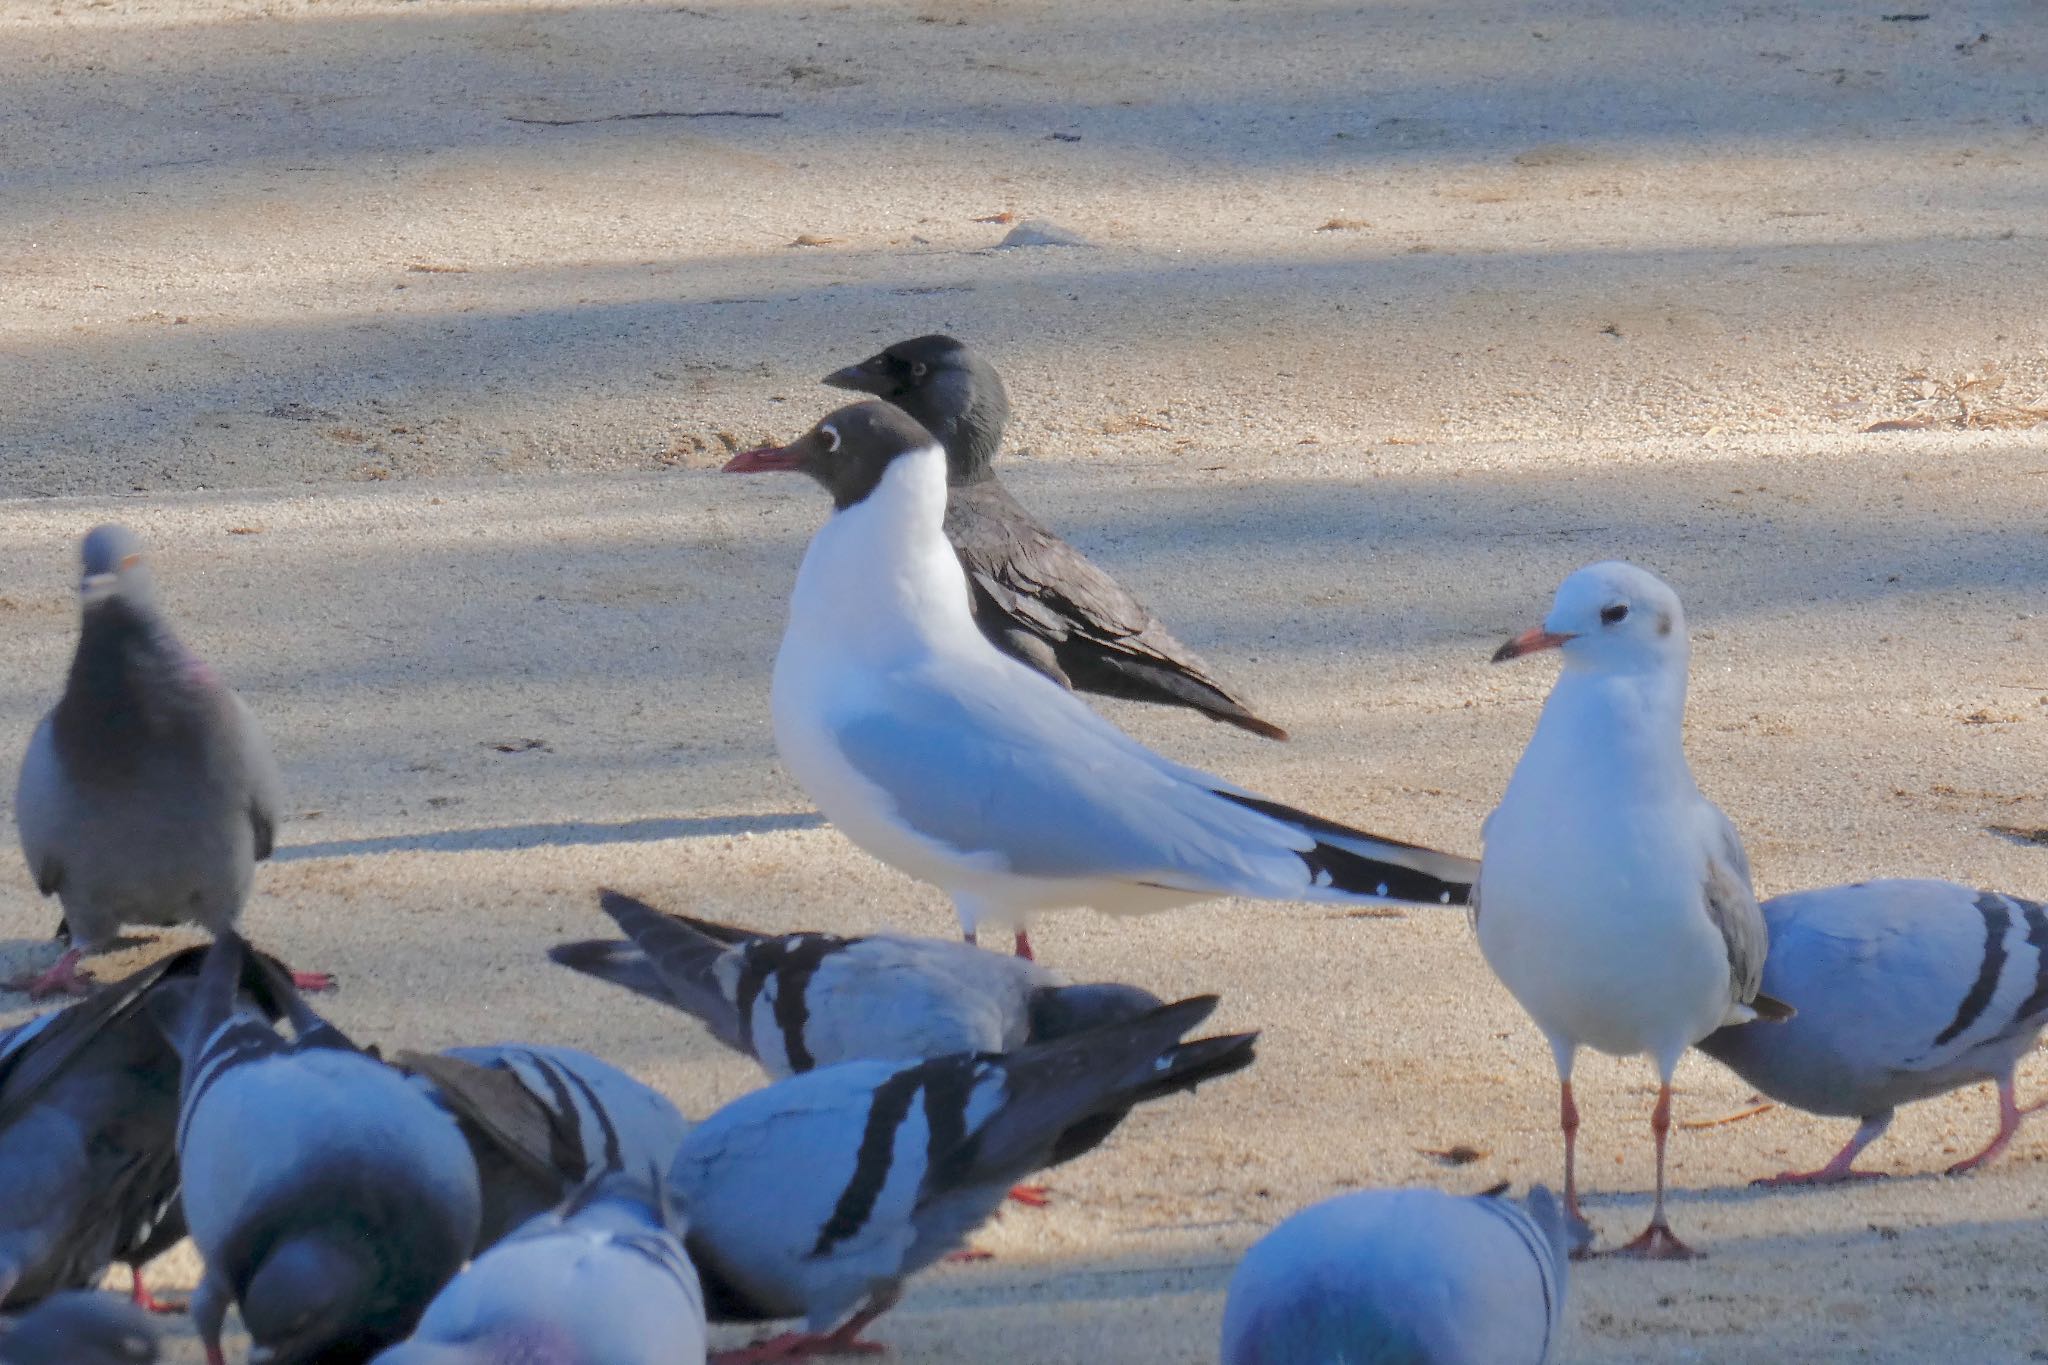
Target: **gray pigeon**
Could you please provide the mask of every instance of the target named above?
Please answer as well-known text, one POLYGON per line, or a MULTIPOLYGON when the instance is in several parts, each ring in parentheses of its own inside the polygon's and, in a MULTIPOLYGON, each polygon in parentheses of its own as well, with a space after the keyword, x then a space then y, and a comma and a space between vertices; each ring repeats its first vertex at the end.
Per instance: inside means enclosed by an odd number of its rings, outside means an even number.
POLYGON ((871 394, 899 406, 941 441, 947 456, 948 496, 943 528, 968 578, 976 624, 993 645, 1066 687, 1130 700, 1185 707, 1267 738, 1286 740, 1286 731, 1259 717, 1139 601, 1019 504, 992 468, 1010 413, 1005 387, 991 364, 952 336, 933 334, 906 340, 824 378, 824 384, 871 394))
POLYGON ((682 1244, 684 1225, 648 1177, 613 1174, 586 1188, 558 1212, 543 1214, 479 1257, 433 1300, 411 1339, 377 1356, 375 1365, 501 1365, 512 1361, 551 1365, 703 1365, 706 1359, 706 1317, 698 1276, 682 1244))
POLYGON ((561 945, 549 952, 554 961, 680 1009, 702 1021, 721 1043, 755 1058, 773 1080, 844 1061, 925 1059, 963 1052, 1002 1052, 1142 1016, 1162 1003, 1147 991, 1122 984, 1070 986, 1034 962, 955 941, 893 935, 847 938, 812 932, 773 936, 661 911, 616 891, 604 890, 600 904, 633 944, 599 940, 561 945))
POLYGON ((221 1330, 231 1298, 257 1347, 251 1360, 276 1365, 356 1365, 410 1332, 427 1303, 463 1263, 473 1247, 481 1212, 475 1163, 454 1122, 399 1073, 354 1046, 278 981, 296 1039, 289 1043, 235 997, 246 946, 233 930, 224 930, 210 951, 179 1017, 179 1049, 184 1062, 178 1139, 185 1216, 207 1266, 191 1311, 211 1365, 222 1365, 221 1330))
POLYGON ((1249 1249, 1229 1285, 1222 1332, 1221 1365, 1537 1365, 1552 1360, 1563 1321, 1570 1237, 1558 1201, 1539 1185, 1524 1204, 1493 1194, 1461 1198, 1426 1189, 1360 1191, 1318 1203, 1290 1217, 1249 1249))
MULTIPOLYGON (((155 1308, 142 1279, 141 1266, 184 1236, 176 1155, 179 1061, 145 1004, 156 993, 186 989, 206 950, 197 948, 172 955, 94 992, 86 999, 0 1034, 0 1307, 21 1308, 58 1291, 96 1286, 110 1262, 129 1265, 136 1305, 155 1308)), ((253 973, 243 981, 252 1001, 274 1017, 279 1007, 253 973)))
POLYGON ((1936 880, 1881 880, 1783 895, 1761 906, 1770 937, 1762 989, 1799 1007, 1795 1018, 1767 1029, 1744 1024, 1718 1030, 1697 1045, 1767 1097, 1814 1114, 1857 1118, 1861 1125, 1845 1147, 1821 1169, 1769 1177, 1763 1184, 1826 1183, 1876 1175, 1852 1168, 1856 1156, 1887 1129, 1897 1106, 1988 1080, 1998 1088, 1999 1128, 1985 1149, 1947 1168, 1956 1175, 1991 1161, 2009 1144, 2024 1115, 2044 1106, 2018 1107, 2014 1089, 2014 1069, 2048 1026, 2048 910, 2038 903, 1936 880))
POLYGON ((641 1082, 590 1054, 566 1047, 502 1044, 451 1049, 439 1054, 401 1053, 395 1062, 456 1118, 477 1162, 483 1213, 476 1248, 486 1249, 534 1217, 557 1207, 573 1193, 613 1174, 665 1169, 691 1126, 669 1100, 641 1082))
POLYGON ((196 923, 216 932, 234 925, 250 892, 254 863, 270 856, 279 815, 280 778, 266 741, 241 700, 176 638, 160 614, 139 539, 123 526, 95 527, 83 540, 80 639, 62 697, 35 730, 23 762, 14 804, 23 851, 40 892, 59 897, 72 946, 40 977, 11 984, 37 998, 60 992, 83 993, 80 957, 108 946, 123 926, 196 923))
POLYGON ((154 1322, 142 1308, 113 1296, 87 1291, 71 1291, 52 1296, 0 1334, 0 1365, 152 1365, 159 1360, 158 1333, 154 1322))
POLYGON ((1256 1034, 1177 1042, 1214 1010, 1214 996, 1161 1007, 1142 1018, 1001 1055, 968 1053, 918 1062, 864 1061, 825 1067, 776 1083, 727 1105, 691 1130, 670 1168, 670 1186, 690 1218, 689 1244, 714 1322, 804 1318, 808 1331, 776 1338, 754 1350, 758 1358, 876 1349, 858 1334, 898 1300, 904 1280, 957 1248, 997 1210, 1013 1180, 1094 1149, 1134 1105, 1249 1066, 1256 1034))

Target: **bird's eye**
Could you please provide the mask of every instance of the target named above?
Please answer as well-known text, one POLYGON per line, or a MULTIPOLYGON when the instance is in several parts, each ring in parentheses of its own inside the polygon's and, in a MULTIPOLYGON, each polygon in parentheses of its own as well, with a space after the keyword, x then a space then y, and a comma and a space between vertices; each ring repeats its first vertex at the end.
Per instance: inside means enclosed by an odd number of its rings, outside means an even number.
POLYGON ((917 362, 913 361, 910 367, 910 371, 913 378, 920 378, 924 377, 928 369, 927 365, 923 362, 917 362))
POLYGON ((835 453, 840 449, 841 439, 839 433, 832 424, 820 424, 819 430, 824 440, 827 453, 835 453))
POLYGON ((1627 604, 1617 603, 1604 608, 1600 613, 1600 618, 1603 623, 1608 625, 1617 624, 1626 618, 1629 613, 1629 608, 1627 604))

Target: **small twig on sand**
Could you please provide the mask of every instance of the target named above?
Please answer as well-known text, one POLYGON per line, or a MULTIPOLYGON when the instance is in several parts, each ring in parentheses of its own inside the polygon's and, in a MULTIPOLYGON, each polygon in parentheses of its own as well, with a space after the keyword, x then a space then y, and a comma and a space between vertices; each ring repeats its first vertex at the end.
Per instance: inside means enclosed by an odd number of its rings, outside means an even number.
POLYGON ((1687 1121, 1681 1122, 1680 1126, 1684 1129, 1698 1131, 1731 1124, 1751 1118, 1777 1107, 1773 1102, 1764 1102, 1735 1113, 1712 1119, 1687 1121))
POLYGON ((556 127, 611 121, 666 119, 730 118, 745 119, 782 119, 786 111, 706 110, 702 111, 647 111, 581 118, 553 119, 506 116, 509 121, 528 125, 556 127))

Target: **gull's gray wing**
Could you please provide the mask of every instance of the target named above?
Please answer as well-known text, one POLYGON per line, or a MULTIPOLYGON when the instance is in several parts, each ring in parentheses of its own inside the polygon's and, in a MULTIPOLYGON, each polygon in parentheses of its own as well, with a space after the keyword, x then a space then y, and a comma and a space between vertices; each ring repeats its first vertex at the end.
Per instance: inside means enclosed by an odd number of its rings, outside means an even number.
POLYGON ((1374 895, 1425 902, 1464 901, 1474 867, 1468 860, 1380 838, 1264 801, 1200 771, 1171 763, 1142 747, 1059 687, 1011 665, 992 678, 936 673, 952 662, 891 676, 887 706, 853 707, 830 723, 845 760, 891 800, 896 817, 923 837, 962 855, 994 858, 1012 874, 1060 879, 1131 881, 1206 894, 1240 894, 1259 898, 1347 900, 1374 895))
POLYGON ((1734 826, 1716 805, 1701 801, 1707 826, 1706 870, 1702 890, 1703 905, 1726 944, 1733 1004, 1756 1006, 1759 1014, 1773 1018, 1772 1001, 1758 1002, 1769 942, 1764 920, 1753 890, 1749 861, 1734 826))

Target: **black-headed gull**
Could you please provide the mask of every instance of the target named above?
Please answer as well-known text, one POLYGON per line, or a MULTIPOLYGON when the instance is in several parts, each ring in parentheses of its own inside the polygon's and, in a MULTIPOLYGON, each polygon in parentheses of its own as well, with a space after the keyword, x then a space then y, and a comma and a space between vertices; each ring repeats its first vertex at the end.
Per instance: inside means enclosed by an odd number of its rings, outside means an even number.
MULTIPOLYGON (((199 924, 215 932, 234 925, 250 892, 255 863, 269 857, 280 818, 281 780, 262 732, 241 700, 173 634, 158 608, 141 541, 123 525, 96 526, 81 542, 81 633, 63 694, 32 735, 20 772, 14 806, 21 844, 37 888, 60 899, 71 945, 52 969, 11 986, 37 997, 60 992, 82 994, 89 979, 76 970, 82 956, 106 947, 124 925, 199 924)), ((301 976, 304 989, 330 985, 324 976, 301 976)))
POLYGON ((1578 1117, 1571 1086, 1573 1059, 1582 1045, 1617 1056, 1648 1055, 1659 1072, 1660 1092, 1651 1120, 1656 1150, 1656 1198, 1649 1227, 1621 1251, 1657 1258, 1693 1254, 1669 1229, 1663 1206, 1672 1076, 1685 1049, 1720 1026, 1789 1012, 1759 992, 1768 942, 1741 841, 1723 812, 1699 792, 1684 755, 1682 733, 1689 647, 1680 600, 1668 585, 1635 565, 1603 561, 1565 579, 1544 622, 1500 647, 1495 662, 1557 648, 1564 666, 1499 806, 1483 827, 1482 872, 1473 910, 1485 960, 1550 1041, 1559 1076, 1567 1212, 1579 1218, 1575 1164, 1578 1117))
POLYGON ((928 431, 890 404, 870 402, 839 409, 788 447, 747 452, 729 468, 808 472, 832 493, 835 511, 804 555, 774 671, 773 709, 778 747, 787 766, 835 826, 874 856, 949 893, 969 939, 986 920, 1022 929, 1034 911, 1085 905, 1120 913, 1153 912, 1229 894, 1280 901, 1464 903, 1475 866, 1471 860, 1367 834, 1267 800, 1145 749, 1060 686, 991 646, 973 623, 964 573, 941 529, 947 491, 944 452, 928 431))
POLYGON ((1523 1204, 1496 1193, 1459 1197, 1428 1189, 1371 1189, 1326 1200, 1288 1218, 1249 1249, 1228 1286, 1222 1333, 1221 1365, 1545 1365, 1563 1332, 1570 1233, 1556 1198, 1539 1185, 1523 1204))
POLYGON ((1852 1168, 1858 1154, 1885 1131, 1896 1107, 1986 1080, 1996 1085, 1999 1113, 1998 1131, 1981 1151, 1948 1167, 1949 1175, 1973 1170, 2003 1152, 2026 1115, 2044 1106, 2019 1107, 2013 1086, 2016 1062, 2035 1047, 2048 1021, 2048 910, 2038 903, 1940 880, 1878 880, 1782 895, 1762 904, 1770 945, 1762 986, 1771 995, 1799 1003, 1798 1017, 1778 1026, 1733 1025, 1713 1033, 1697 1045, 1767 1097, 1812 1113, 1859 1119, 1860 1126, 1844 1148, 1821 1169, 1769 1177, 1758 1184, 1824 1183, 1876 1175, 1852 1168))
POLYGON ((869 393, 901 407, 940 440, 946 450, 950 490, 943 528, 968 576, 975 620, 991 643, 1066 687, 1130 700, 1187 707, 1264 737, 1285 740, 1287 732, 1253 714, 1193 651, 1176 639, 1144 605, 1021 506, 992 469, 1011 410, 1003 383, 989 362, 952 336, 932 334, 900 342, 824 378, 826 385, 869 393))

